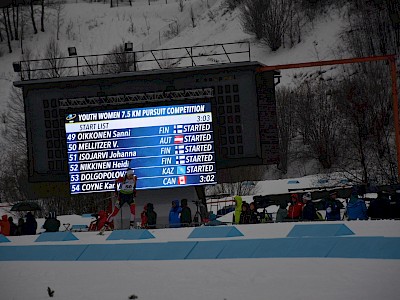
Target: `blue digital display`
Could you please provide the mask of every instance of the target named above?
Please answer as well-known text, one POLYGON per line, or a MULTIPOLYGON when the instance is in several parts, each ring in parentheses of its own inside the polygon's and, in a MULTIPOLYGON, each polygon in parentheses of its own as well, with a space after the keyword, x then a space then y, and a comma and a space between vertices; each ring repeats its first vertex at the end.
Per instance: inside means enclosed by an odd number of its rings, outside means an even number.
POLYGON ((71 194, 111 191, 115 191, 115 179, 124 175, 128 167, 133 169, 135 174, 138 178, 137 189, 148 189, 165 188, 211 184, 216 184, 216 172, 211 107, 211 103, 202 103, 115 110, 72 114, 68 114, 65 119, 70 187, 71 194))

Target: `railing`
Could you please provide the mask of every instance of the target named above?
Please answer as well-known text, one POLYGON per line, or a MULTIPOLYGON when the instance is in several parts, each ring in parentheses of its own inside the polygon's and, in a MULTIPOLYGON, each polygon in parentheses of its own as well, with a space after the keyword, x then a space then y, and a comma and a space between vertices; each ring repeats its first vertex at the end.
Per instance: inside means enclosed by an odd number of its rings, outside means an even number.
POLYGON ((56 57, 41 59, 20 61, 14 66, 20 74, 20 80, 26 80, 56 78, 74 76, 96 75, 105 74, 115 74, 125 72, 132 72, 150 70, 204 66, 216 64, 223 64, 237 62, 247 62, 251 61, 250 52, 250 42, 237 42, 231 43, 206 45, 149 50, 136 51, 80 56, 76 55, 67 57, 56 57))

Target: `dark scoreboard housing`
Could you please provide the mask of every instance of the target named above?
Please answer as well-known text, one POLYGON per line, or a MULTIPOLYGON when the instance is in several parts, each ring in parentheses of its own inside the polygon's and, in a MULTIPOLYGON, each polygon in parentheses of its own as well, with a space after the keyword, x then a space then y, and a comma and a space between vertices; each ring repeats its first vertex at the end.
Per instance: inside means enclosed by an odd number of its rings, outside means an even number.
POLYGON ((29 177, 34 195, 43 195, 52 185, 55 190, 69 192, 69 181, 65 126, 65 116, 70 113, 111 110, 115 109, 149 107, 210 102, 212 106, 215 152, 218 182, 223 182, 260 179, 248 166, 278 163, 279 159, 275 95, 276 72, 257 73, 257 68, 263 66, 257 62, 239 62, 215 65, 143 71, 114 74, 94 75, 15 81, 14 86, 22 88, 25 106, 29 177), (232 176, 232 168, 247 166, 246 172, 237 172, 232 176))

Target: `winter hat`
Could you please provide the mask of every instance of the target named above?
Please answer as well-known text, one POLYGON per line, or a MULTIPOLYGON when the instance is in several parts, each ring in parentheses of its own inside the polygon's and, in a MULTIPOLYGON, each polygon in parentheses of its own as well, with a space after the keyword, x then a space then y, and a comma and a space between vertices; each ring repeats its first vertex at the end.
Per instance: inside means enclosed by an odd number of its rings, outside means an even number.
POLYGON ((134 174, 134 170, 130 169, 128 169, 126 173, 126 175, 133 175, 134 174))
POLYGON ((311 194, 310 192, 306 192, 308 193, 304 194, 302 198, 304 199, 302 200, 307 200, 307 201, 312 199, 311 194))

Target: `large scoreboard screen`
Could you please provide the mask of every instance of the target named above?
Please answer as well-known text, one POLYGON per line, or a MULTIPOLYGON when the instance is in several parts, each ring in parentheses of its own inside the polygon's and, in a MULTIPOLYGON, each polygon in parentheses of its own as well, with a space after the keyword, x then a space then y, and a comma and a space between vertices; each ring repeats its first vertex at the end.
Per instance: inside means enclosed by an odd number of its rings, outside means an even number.
POLYGON ((138 177, 137 189, 150 189, 163 188, 210 184, 216 184, 216 173, 211 106, 209 102, 208 103, 190 104, 150 107, 69 114, 65 117, 65 123, 68 158, 68 164, 71 194, 112 191, 115 187, 115 179, 125 175, 127 168, 132 168, 138 177))

